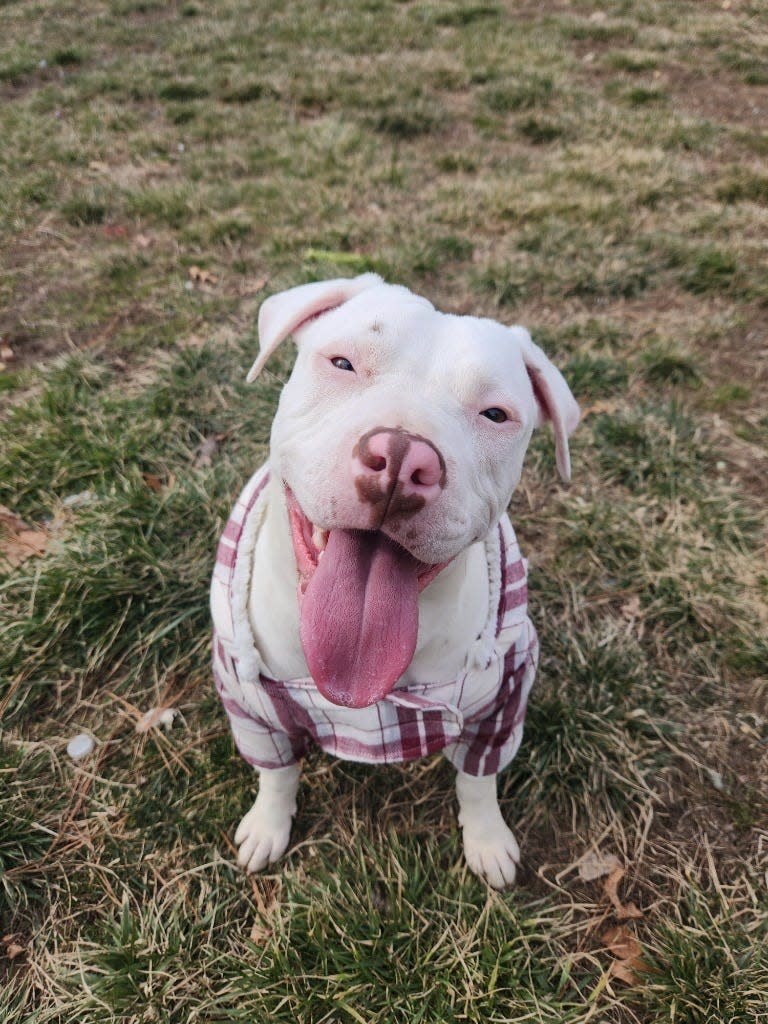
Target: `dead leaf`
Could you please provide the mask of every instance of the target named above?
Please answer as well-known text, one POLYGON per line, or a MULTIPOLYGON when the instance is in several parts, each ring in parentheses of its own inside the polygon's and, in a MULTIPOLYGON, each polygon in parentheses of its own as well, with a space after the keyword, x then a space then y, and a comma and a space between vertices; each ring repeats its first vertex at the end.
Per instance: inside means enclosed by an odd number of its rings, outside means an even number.
MULTIPOLYGON (((635 986, 639 983, 639 979, 632 969, 630 961, 613 960, 610 965, 608 973, 610 978, 615 978, 622 981, 631 986, 635 986)), ((639 960, 638 967, 643 963, 639 960)))
POLYGON ((274 927, 272 923, 278 917, 280 908, 280 888, 275 888, 270 894, 267 902, 258 891, 253 892, 257 897, 258 911, 252 925, 249 937, 251 942, 257 945, 264 945, 274 936, 274 927))
POLYGON ((210 271, 193 264, 189 269, 188 273, 190 278, 193 282, 201 284, 214 285, 218 283, 218 276, 210 271))
POLYGON ((640 597, 637 595, 632 595, 621 607, 620 612, 622 617, 626 622, 626 628, 628 633, 635 632, 640 640, 643 638, 645 631, 645 618, 641 612, 640 603, 640 597))
POLYGON ((13 349, 8 345, 3 345, 0 349, 0 360, 7 362, 12 362, 15 358, 15 353, 13 349))
POLYGON ((609 900, 614 908, 616 915, 619 920, 641 919, 644 915, 634 902, 623 904, 618 895, 618 886, 625 873, 625 869, 620 866, 614 869, 606 879, 604 883, 604 891, 609 900))
POLYGON ((604 414, 611 414, 617 411, 620 407, 620 402, 609 400, 599 400, 584 409, 582 415, 582 419, 591 415, 604 414))
POLYGON ((15 568, 31 557, 40 557, 45 553, 49 539, 47 531, 31 528, 17 515, 4 506, 0 506, 0 562, 7 562, 11 568, 15 568))
POLYGON ((5 948, 5 954, 8 960, 12 961, 26 952, 26 948, 15 941, 16 936, 13 934, 2 937, 2 944, 5 948))
POLYGON ((621 607, 621 613, 623 618, 630 620, 635 620, 638 616, 640 612, 640 598, 638 595, 634 595, 627 600, 621 607))
POLYGON ((157 474, 149 473, 144 473, 142 476, 147 486, 156 493, 161 494, 172 489, 175 483, 175 474, 170 474, 166 480, 157 474))
POLYGON ((147 249, 153 244, 154 240, 151 236, 139 233, 135 236, 133 241, 135 246, 140 249, 147 249))
POLYGON ((579 861, 578 873, 580 878, 585 881, 591 881, 611 873, 622 866, 616 855, 611 853, 606 854, 596 850, 591 850, 579 861))
POLYGON ((251 281, 249 280, 244 282, 240 289, 240 294, 244 296, 259 294, 267 285, 269 281, 269 277, 265 276, 251 281))
POLYGON ((127 229, 124 225, 116 224, 109 224, 104 226, 103 231, 104 236, 108 238, 115 239, 124 238, 128 233, 127 229))
POLYGON ((609 929, 601 936, 601 940, 607 949, 618 959, 625 960, 640 956, 642 949, 641 945, 624 924, 609 929))
POLYGON ((165 486, 164 481, 158 475, 149 473, 142 474, 145 484, 152 490, 157 493, 162 493, 165 486))
POLYGON ((620 925, 609 929, 601 936, 601 940, 608 951, 612 953, 615 958, 610 964, 608 973, 610 977, 615 977, 629 985, 635 985, 639 983, 638 973, 648 969, 642 958, 642 946, 632 933, 624 926, 620 925))
POLYGON ((254 919, 249 938, 251 942, 260 946, 265 945, 272 937, 274 933, 274 928, 265 925, 258 917, 254 919))

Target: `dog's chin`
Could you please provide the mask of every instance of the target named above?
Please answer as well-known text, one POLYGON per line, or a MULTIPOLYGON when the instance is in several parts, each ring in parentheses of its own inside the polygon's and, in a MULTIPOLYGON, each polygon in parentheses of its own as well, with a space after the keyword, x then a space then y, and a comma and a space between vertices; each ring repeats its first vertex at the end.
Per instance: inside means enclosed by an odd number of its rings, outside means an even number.
MULTIPOLYGON (((284 483, 284 488, 292 541, 301 583, 300 589, 303 593, 323 557, 331 531, 315 524, 304 511, 289 486, 284 483)), ((380 531, 372 530, 354 523, 340 524, 335 529, 358 530, 373 534, 381 533, 394 545, 412 558, 418 582, 418 588, 421 592, 454 559, 455 553, 449 557, 435 559, 418 557, 426 553, 419 547, 411 542, 404 542, 387 529, 380 531)))

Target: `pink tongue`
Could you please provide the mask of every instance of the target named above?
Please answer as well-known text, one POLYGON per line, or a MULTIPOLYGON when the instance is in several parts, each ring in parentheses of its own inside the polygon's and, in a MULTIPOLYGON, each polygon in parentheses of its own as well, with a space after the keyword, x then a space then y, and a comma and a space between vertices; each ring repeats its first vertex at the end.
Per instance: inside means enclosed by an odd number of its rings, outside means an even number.
POLYGON ((418 626, 418 592, 416 564, 412 556, 379 532, 337 529, 330 532, 326 548, 301 601, 301 642, 310 672, 321 693, 335 704, 359 708, 372 705, 386 696, 409 665, 415 650, 418 626))

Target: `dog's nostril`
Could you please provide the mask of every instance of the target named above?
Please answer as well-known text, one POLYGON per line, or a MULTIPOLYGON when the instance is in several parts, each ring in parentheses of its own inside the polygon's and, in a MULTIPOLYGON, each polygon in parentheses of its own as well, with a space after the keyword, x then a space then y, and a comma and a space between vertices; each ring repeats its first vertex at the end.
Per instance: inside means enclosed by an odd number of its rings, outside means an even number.
POLYGON ((369 468, 374 471, 379 472, 383 471, 386 467, 386 459, 381 456, 370 456, 366 461, 369 468))
POLYGON ((421 488, 429 488, 440 482, 440 469, 438 464, 433 465, 419 466, 414 470, 410 476, 410 482, 413 486, 421 488))

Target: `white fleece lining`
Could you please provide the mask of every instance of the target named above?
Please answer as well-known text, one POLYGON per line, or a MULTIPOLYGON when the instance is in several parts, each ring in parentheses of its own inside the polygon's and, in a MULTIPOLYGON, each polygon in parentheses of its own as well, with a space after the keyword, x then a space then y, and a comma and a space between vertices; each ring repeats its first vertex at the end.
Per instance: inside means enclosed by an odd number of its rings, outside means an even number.
POLYGON ((230 590, 230 596, 235 634, 235 640, 241 679, 257 680, 264 670, 263 662, 256 646, 255 639, 249 620, 248 607, 253 565, 253 555, 258 534, 266 515, 266 500, 269 488, 268 483, 258 496, 255 505, 246 516, 238 547, 230 590))

